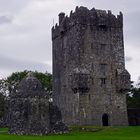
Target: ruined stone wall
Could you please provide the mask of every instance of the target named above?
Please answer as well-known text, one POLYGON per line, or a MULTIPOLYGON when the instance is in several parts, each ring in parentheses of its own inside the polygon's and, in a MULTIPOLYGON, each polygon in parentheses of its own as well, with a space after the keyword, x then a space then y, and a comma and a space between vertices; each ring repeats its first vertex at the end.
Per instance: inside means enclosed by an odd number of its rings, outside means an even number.
POLYGON ((11 105, 10 112, 10 120, 9 129, 9 133, 14 134, 25 135, 39 135, 48 134, 49 132, 49 108, 48 99, 42 98, 34 97, 32 98, 12 98, 10 101, 10 107, 11 105))
POLYGON ((29 72, 28 76, 23 79, 19 84, 17 90, 10 95, 9 104, 9 111, 8 109, 9 115, 9 119, 8 123, 9 131, 10 134, 27 135, 44 135, 49 133, 50 131, 50 127, 49 108, 49 101, 47 93, 43 90, 41 83, 39 82, 37 78, 36 78, 30 73, 29 72))
POLYGON ((28 73, 28 76, 23 79, 19 84, 17 90, 11 94, 8 103, 8 115, 7 113, 8 121, 9 134, 28 135, 45 135, 50 133, 57 134, 62 134, 68 132, 68 128, 67 127, 62 121, 62 117, 61 112, 57 106, 53 104, 49 98, 49 93, 45 91, 43 89, 41 84, 38 79, 34 77, 32 73, 28 73))
POLYGON ((123 23, 122 12, 117 17, 112 14, 111 11, 98 10, 94 9, 89 10, 84 7, 77 7, 75 13, 71 12, 70 17, 65 16, 64 13, 60 13, 59 18, 59 24, 52 28, 53 54, 53 85, 54 101, 59 107, 62 111, 62 115, 65 123, 69 124, 88 125, 103 125, 102 118, 103 114, 108 114, 108 121, 109 125, 127 125, 126 99, 124 90, 128 90, 130 83, 130 77, 129 73, 125 72, 124 54, 123 33, 123 23), (76 80, 71 77, 76 69, 80 71, 88 71, 91 77, 87 77, 88 79, 90 88, 86 93, 80 92, 83 87, 77 88, 81 90, 78 90, 75 94, 71 85, 74 80, 76 80), (119 87, 117 83, 122 81, 126 81, 127 87, 125 83, 122 88, 120 84, 119 87))

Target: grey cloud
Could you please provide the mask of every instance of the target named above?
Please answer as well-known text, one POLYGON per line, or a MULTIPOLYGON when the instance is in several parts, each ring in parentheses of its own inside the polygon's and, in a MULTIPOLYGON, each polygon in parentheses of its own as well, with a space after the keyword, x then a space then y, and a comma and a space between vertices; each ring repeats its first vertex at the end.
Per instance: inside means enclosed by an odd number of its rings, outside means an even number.
MULTIPOLYGON (((140 24, 140 20, 138 18, 140 14, 140 11, 137 11, 127 14, 126 15, 124 18, 124 22, 125 24, 124 28, 125 32, 124 31, 125 35, 125 39, 126 39, 128 43, 130 43, 134 45, 135 44, 138 44, 139 43, 140 31, 140 27, 139 29, 140 24)), ((139 45, 135 45, 137 46, 139 45)))
POLYGON ((5 70, 15 71, 24 70, 35 70, 45 72, 46 70, 50 71, 50 66, 47 64, 35 61, 21 60, 16 59, 8 57, 9 56, 4 56, 0 55, 0 69, 2 70, 6 69, 5 70))
POLYGON ((106 1, 100 0, 77 0, 78 3, 76 4, 83 5, 87 6, 91 8, 93 7, 98 8, 105 9, 110 10, 108 9, 112 10, 112 12, 120 10, 126 12, 135 10, 139 9, 140 1, 138 0, 133 1, 131 0, 112 0, 114 1, 110 0, 104 0, 106 1))
POLYGON ((6 16, 0 16, 0 24, 11 23, 12 21, 12 19, 10 17, 6 16))
POLYGON ((126 62, 132 61, 133 60, 132 57, 126 56, 125 59, 126 62))
POLYGON ((0 0, 0 15, 18 15, 21 11, 25 9, 25 7, 27 7, 30 2, 31 1, 33 0, 0 0))

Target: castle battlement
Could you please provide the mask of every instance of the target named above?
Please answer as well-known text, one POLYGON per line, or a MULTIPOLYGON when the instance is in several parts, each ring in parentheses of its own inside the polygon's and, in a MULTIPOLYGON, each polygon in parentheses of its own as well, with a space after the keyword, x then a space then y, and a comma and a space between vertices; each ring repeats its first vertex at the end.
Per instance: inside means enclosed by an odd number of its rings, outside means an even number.
POLYGON ((94 26, 98 28, 100 26, 101 26, 108 29, 115 28, 122 28, 123 26, 123 15, 120 11, 119 15, 115 16, 110 10, 106 11, 107 10, 101 10, 93 8, 90 11, 88 8, 84 7, 80 6, 82 7, 76 7, 75 12, 71 11, 69 16, 66 16, 65 13, 61 12, 59 15, 59 24, 56 24, 52 29, 52 38, 56 38, 58 36, 63 32, 67 31, 68 30, 77 24, 79 24, 87 26, 94 26))

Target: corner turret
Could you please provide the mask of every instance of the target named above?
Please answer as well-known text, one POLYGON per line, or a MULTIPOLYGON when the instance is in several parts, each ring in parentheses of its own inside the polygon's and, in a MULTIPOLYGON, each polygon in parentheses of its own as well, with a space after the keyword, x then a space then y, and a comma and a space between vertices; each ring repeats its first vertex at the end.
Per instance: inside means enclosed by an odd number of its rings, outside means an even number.
POLYGON ((60 25, 64 18, 65 17, 65 13, 61 12, 59 15, 59 25, 60 25))

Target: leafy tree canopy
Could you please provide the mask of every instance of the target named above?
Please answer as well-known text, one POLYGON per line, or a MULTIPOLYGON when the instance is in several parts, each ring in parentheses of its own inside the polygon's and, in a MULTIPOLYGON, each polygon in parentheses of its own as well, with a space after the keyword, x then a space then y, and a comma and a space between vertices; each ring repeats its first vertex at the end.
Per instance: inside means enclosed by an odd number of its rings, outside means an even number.
POLYGON ((29 72, 32 72, 35 77, 40 81, 44 89, 50 91, 52 90, 52 74, 48 73, 49 72, 43 73, 35 71, 30 71, 24 70, 26 71, 16 72, 12 73, 10 76, 5 79, 1 79, 0 82, 0 93, 6 96, 10 93, 12 92, 10 91, 16 90, 18 85, 22 79, 26 77, 29 72))
POLYGON ((10 76, 5 79, 0 79, 0 119, 3 116, 4 112, 4 106, 6 99, 8 99, 10 92, 12 95, 12 91, 15 91, 16 90, 18 85, 22 79, 26 77, 29 72, 32 72, 35 77, 40 81, 44 89, 50 91, 52 90, 52 74, 45 72, 47 73, 43 73, 35 71, 30 71, 24 70, 26 71, 16 72, 12 73, 10 76))
POLYGON ((50 91, 52 90, 52 74, 45 72, 47 73, 43 73, 35 71, 28 71, 27 70, 20 72, 16 72, 12 73, 8 78, 7 76, 7 83, 12 86, 14 87, 14 86, 16 87, 22 79, 26 77, 29 72, 32 72, 35 77, 40 81, 44 89, 46 89, 50 91))
POLYGON ((0 119, 4 114, 4 105, 5 105, 4 101, 4 97, 0 92, 0 119))
POLYGON ((127 104, 128 108, 140 108, 140 88, 135 88, 133 87, 130 92, 131 93, 127 95, 127 104))

